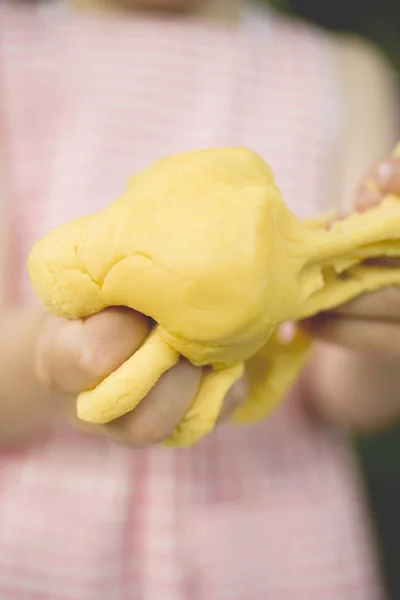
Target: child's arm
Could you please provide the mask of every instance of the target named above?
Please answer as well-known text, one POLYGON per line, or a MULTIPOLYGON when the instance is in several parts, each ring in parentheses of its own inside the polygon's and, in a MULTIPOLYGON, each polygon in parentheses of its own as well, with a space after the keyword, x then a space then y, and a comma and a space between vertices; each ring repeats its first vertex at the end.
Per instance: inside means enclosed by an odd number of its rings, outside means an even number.
MULTIPOLYGON (((400 289, 383 291, 366 298, 362 298, 332 315, 323 324, 315 320, 314 334, 329 342, 318 345, 310 367, 305 374, 305 383, 309 386, 314 408, 327 420, 341 426, 363 430, 376 428, 400 417, 400 289)), ((356 184, 360 179, 366 165, 374 163, 378 158, 390 154, 398 137, 397 117, 396 110, 398 104, 393 76, 383 60, 363 44, 344 44, 341 49, 347 93, 348 125, 343 143, 341 170, 337 178, 342 184, 341 195, 344 199, 341 209, 347 210, 354 204, 356 184)), ((393 178, 390 189, 395 192, 400 185, 393 178)))

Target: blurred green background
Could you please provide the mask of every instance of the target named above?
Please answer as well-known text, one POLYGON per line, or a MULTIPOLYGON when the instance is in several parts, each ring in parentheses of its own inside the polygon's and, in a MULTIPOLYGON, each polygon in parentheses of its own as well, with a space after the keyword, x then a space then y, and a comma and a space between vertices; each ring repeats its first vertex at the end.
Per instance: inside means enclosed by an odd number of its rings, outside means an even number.
POLYGON ((348 31, 360 34, 372 40, 382 47, 396 67, 400 72, 400 0, 272 0, 268 0, 271 5, 285 12, 299 15, 329 29, 340 31, 348 31))
MULTIPOLYGON (((369 492, 371 509, 375 520, 381 552, 383 566, 387 581, 390 600, 400 600, 400 428, 394 428, 376 436, 355 440, 369 492)), ((400 0, 311 0, 268 0, 272 6, 289 14, 297 15, 333 31, 351 32, 364 36, 379 45, 400 74, 400 0)))

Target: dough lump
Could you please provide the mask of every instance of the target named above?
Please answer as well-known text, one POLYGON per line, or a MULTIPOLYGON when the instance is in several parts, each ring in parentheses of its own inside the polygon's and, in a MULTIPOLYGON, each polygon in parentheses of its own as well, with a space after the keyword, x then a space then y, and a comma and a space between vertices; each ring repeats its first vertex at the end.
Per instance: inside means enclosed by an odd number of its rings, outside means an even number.
POLYGON ((342 304, 362 293, 400 282, 400 269, 363 263, 368 258, 400 256, 400 199, 390 195, 376 208, 362 214, 356 214, 327 228, 328 218, 300 222, 287 208, 276 185, 270 168, 256 153, 243 148, 225 148, 190 152, 161 159, 131 179, 125 193, 104 210, 55 229, 35 244, 29 256, 28 269, 34 291, 44 306, 54 314, 71 319, 85 318, 109 306, 127 306, 152 318, 156 325, 140 349, 119 368, 96 387, 79 394, 76 411, 81 420, 93 423, 106 423, 134 409, 164 373, 175 365, 182 355, 196 366, 207 366, 192 406, 167 443, 184 446, 192 444, 213 429, 227 391, 245 372, 249 383, 248 399, 233 416, 236 423, 248 423, 264 418, 279 401, 298 374, 307 357, 310 341, 304 334, 298 332, 290 343, 281 342, 276 330, 281 323, 299 320, 342 304))

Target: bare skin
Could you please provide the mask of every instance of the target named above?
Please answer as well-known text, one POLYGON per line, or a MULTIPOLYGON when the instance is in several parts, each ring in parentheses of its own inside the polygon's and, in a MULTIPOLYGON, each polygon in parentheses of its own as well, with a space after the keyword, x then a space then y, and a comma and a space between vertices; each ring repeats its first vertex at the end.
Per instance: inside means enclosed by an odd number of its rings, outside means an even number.
MULTIPOLYGON (((315 409, 324 419, 342 426, 366 432, 376 430, 400 419, 400 288, 393 287, 368 295, 362 296, 328 314, 324 314, 305 324, 310 333, 322 342, 319 347, 305 376, 305 383, 309 388, 315 409)), ((356 211, 364 211, 379 203, 385 194, 391 193, 400 195, 400 159, 389 158, 375 164, 366 175, 359 189, 355 204, 356 211), (376 182, 376 191, 370 191, 370 182, 376 182)), ((399 268, 399 261, 383 261, 399 268)))
MULTIPOLYGON (((112 308, 84 321, 69 322, 51 315, 45 315, 39 330, 35 352, 35 373, 44 388, 51 389, 61 398, 67 413, 79 427, 88 432, 107 435, 120 442, 135 446, 140 446, 161 441, 169 436, 186 413, 194 399, 201 376, 201 369, 193 367, 186 361, 181 361, 175 368, 164 375, 160 381, 133 412, 106 425, 98 426, 80 425, 75 418, 75 398, 80 391, 93 387, 119 366, 139 348, 149 332, 148 323, 142 315, 126 309, 112 308)), ((225 402, 223 417, 227 419, 242 398, 238 385, 232 389, 225 402)))
MULTIPOLYGON (((25 440, 51 423, 55 418, 65 414, 81 429, 74 416, 76 394, 101 380, 134 353, 148 333, 148 325, 143 316, 127 310, 111 309, 82 322, 67 322, 36 310, 14 308, 3 298, 0 316, 0 443, 25 440)), ((311 329, 320 340, 312 366, 304 375, 304 385, 308 386, 315 413, 332 422, 346 427, 369 428, 378 427, 397 417, 400 411, 399 395, 400 379, 398 364, 400 357, 400 338, 397 334, 397 321, 400 317, 400 292, 384 291, 357 301, 327 317, 322 327, 317 320, 311 329), (387 318, 390 301, 392 320, 387 318), (376 358, 377 347, 381 356, 376 358)), ((134 412, 106 426, 84 426, 88 432, 109 437, 121 443, 136 447, 159 442, 168 436, 185 413, 194 397, 202 372, 183 361, 165 375, 134 412)), ((235 13, 233 0, 197 5, 187 0, 127 0, 124 9, 157 9, 179 11, 228 22, 235 13)), ((345 160, 346 167, 336 179, 345 182, 344 190, 334 189, 336 197, 352 196, 348 182, 353 181, 356 171, 351 160, 345 160)), ((222 416, 225 420, 244 398, 243 386, 238 384, 226 400, 222 416)), ((394 175, 384 184, 378 179, 382 190, 398 191, 397 162, 394 175)), ((104 8, 100 0, 78 0, 81 9, 104 8)), ((374 90, 388 87, 378 74, 383 70, 378 66, 374 90)), ((361 189, 357 201, 359 210, 366 208, 367 201, 361 189)), ((380 111, 389 110, 383 101, 378 103, 376 123, 381 121, 380 111)), ((360 123, 372 128, 371 110, 360 123)), ((367 158, 354 150, 353 154, 364 165, 367 158)), ((382 147, 390 151, 384 134, 382 147)), ((360 62, 357 58, 353 70, 358 72, 360 62)), ((348 140, 345 147, 353 148, 357 145, 348 140)))

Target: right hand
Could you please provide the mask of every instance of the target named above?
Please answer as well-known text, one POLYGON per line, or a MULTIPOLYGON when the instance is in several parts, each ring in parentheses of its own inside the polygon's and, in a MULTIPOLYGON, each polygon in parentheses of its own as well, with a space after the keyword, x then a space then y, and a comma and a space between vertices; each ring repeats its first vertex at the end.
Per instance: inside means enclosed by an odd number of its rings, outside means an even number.
MULTIPOLYGON (((132 412, 105 425, 92 425, 81 422, 77 419, 75 405, 77 395, 81 392, 93 388, 131 356, 141 345, 149 333, 149 325, 147 319, 141 315, 125 308, 110 308, 85 320, 70 321, 46 314, 40 326, 36 345, 35 362, 36 375, 44 388, 53 389, 61 400, 71 421, 83 431, 105 435, 120 443, 135 447, 139 447, 161 442, 169 436, 187 412, 195 397, 202 373, 202 369, 194 367, 184 360, 164 375, 151 391, 132 412)), ((240 382, 235 385, 227 396, 220 419, 225 420, 244 399, 245 394, 244 385, 240 382)))

